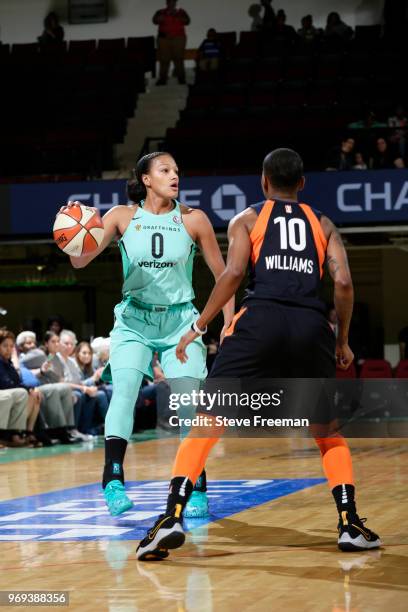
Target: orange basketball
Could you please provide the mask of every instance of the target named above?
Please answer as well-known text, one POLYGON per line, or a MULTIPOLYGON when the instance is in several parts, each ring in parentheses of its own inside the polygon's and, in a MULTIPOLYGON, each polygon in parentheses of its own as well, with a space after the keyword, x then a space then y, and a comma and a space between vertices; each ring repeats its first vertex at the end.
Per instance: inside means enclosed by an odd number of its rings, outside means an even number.
POLYGON ((104 228, 102 220, 98 212, 90 207, 80 205, 67 209, 57 215, 53 228, 53 234, 55 242, 60 249, 69 255, 77 257, 93 253, 101 243, 104 237, 104 228))

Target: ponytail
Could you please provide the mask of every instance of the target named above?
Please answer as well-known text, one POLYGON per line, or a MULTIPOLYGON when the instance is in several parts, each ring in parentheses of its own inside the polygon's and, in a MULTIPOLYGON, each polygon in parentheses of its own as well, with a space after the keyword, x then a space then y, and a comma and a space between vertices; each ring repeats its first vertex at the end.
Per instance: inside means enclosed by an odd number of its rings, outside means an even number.
POLYGON ((165 155, 169 155, 165 152, 153 152, 142 157, 137 163, 136 167, 132 171, 133 176, 127 183, 127 195, 129 200, 138 204, 147 197, 147 189, 142 180, 142 176, 149 173, 151 161, 156 158, 165 155))
MULTIPOLYGON (((127 194, 128 200, 138 204, 147 197, 147 191, 144 183, 140 181, 135 177, 127 181, 127 194)), ((132 171, 135 176, 135 169, 132 171)))

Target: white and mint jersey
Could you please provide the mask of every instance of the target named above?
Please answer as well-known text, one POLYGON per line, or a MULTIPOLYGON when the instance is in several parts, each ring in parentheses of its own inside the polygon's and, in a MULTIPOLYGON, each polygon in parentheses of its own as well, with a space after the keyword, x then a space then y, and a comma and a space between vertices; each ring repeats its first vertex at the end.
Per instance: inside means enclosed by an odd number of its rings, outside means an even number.
POLYGON ((122 291, 124 297, 132 297, 146 304, 161 305, 181 304, 191 301, 194 297, 194 292, 192 286, 192 277, 193 263, 196 246, 186 229, 183 222, 179 202, 175 201, 175 206, 173 210, 165 214, 157 215, 143 209, 144 201, 140 204, 119 243, 122 257, 124 280, 122 291))

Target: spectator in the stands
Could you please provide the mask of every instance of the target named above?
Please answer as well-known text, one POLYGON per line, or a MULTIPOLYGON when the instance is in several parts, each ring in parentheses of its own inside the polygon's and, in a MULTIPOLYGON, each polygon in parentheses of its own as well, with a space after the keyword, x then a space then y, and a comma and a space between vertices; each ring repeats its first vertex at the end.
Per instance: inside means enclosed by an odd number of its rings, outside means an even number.
POLYGON ((62 330, 65 326, 65 322, 63 318, 59 315, 53 315, 48 318, 47 325, 47 331, 49 331, 54 332, 57 336, 58 334, 58 337, 62 330))
POLYGON ((263 18, 261 17, 262 7, 260 4, 251 4, 248 10, 248 14, 252 19, 251 27, 251 31, 259 31, 262 29, 263 25, 263 18))
POLYGON ((400 358, 401 360, 406 359, 408 359, 408 326, 407 326, 400 330, 398 337, 400 352, 400 358))
POLYGON ((330 304, 327 309, 327 319, 330 327, 334 333, 337 338, 338 332, 338 319, 336 309, 335 310, 334 304, 330 304))
POLYGON ((66 444, 73 443, 80 440, 74 433, 70 433, 74 430, 74 403, 70 385, 59 381, 57 374, 51 369, 50 364, 43 349, 37 347, 35 334, 30 331, 23 331, 17 336, 16 343, 19 353, 20 372, 24 383, 30 386, 39 386, 42 395, 41 408, 41 414, 47 427, 47 433, 50 438, 55 438, 66 444), (36 381, 31 383, 28 381, 36 381))
POLYGON ((398 147, 401 157, 405 158, 406 152, 406 138, 407 134, 408 120, 406 116, 404 107, 402 105, 398 105, 395 110, 395 114, 389 117, 387 123, 389 128, 395 128, 390 138, 398 147))
POLYGON ((110 341, 110 337, 97 337, 92 340, 91 345, 93 352, 93 366, 95 370, 101 367, 105 367, 109 359, 110 341))
MULTIPOLYGON (((81 374, 75 360, 71 355, 73 355, 77 341, 75 334, 70 330, 62 330, 59 338, 58 351, 50 362, 51 367, 58 375, 61 381, 69 383, 72 389, 76 400, 74 406, 74 412, 76 428, 85 436, 84 440, 92 439, 92 425, 96 408, 96 402, 95 397, 97 393, 97 389, 96 385, 88 386, 82 382, 81 374)), ((50 354, 54 347, 49 345, 50 354)))
POLYGON ((40 44, 43 46, 54 46, 60 44, 64 39, 64 30, 60 24, 58 16, 55 12, 50 12, 44 20, 44 30, 42 34, 38 39, 40 44))
POLYGON ((221 46, 217 37, 217 33, 214 28, 210 28, 207 33, 207 36, 201 44, 198 50, 197 59, 199 69, 203 72, 207 72, 218 71, 221 53, 221 46))
MULTIPOLYGON (((110 342, 110 337, 97 337, 91 342, 91 346, 93 353, 93 367, 95 370, 99 368, 105 368, 109 360, 110 342)), ((110 402, 113 391, 113 384, 105 382, 104 385, 104 389, 110 402)))
POLYGON ((176 77, 181 85, 185 83, 185 78, 184 57, 186 45, 186 37, 185 26, 190 25, 190 18, 185 10, 177 8, 177 0, 166 0, 167 7, 156 12, 153 18, 153 23, 158 26, 157 55, 160 66, 160 74, 156 85, 165 85, 167 82, 170 64, 173 60, 176 77))
POLYGON ((363 154, 360 152, 356 152, 354 158, 354 164, 352 168, 354 170, 367 170, 368 168, 367 164, 365 161, 363 154))
POLYGON ((286 14, 284 10, 280 9, 276 16, 276 20, 274 34, 275 40, 289 43, 295 40, 297 37, 295 30, 293 27, 286 24, 286 14))
POLYGON ((377 120, 376 116, 374 111, 369 110, 363 119, 352 122, 348 125, 348 128, 353 129, 369 129, 382 128, 386 127, 386 123, 377 120))
POLYGON ((263 30, 269 31, 274 30, 276 22, 276 17, 275 12, 271 5, 272 5, 272 0, 261 0, 262 7, 264 8, 263 20, 263 24, 262 26, 263 30))
POLYGON ((97 386, 96 402, 101 421, 103 424, 108 410, 111 394, 105 387, 101 378, 104 367, 94 369, 93 364, 93 352, 90 344, 86 341, 82 341, 75 347, 75 356, 76 362, 81 373, 82 381, 87 386, 97 386))
POLYGON ((342 140, 341 145, 333 148, 329 155, 329 160, 325 170, 351 170, 353 166, 354 160, 353 153, 355 144, 355 140, 349 137, 342 140))
POLYGON ((396 148, 393 146, 388 144, 384 137, 379 137, 376 142, 375 149, 372 154, 370 161, 370 168, 375 169, 383 169, 404 168, 405 166, 404 162, 396 148))
POLYGON ((340 17, 339 13, 335 12, 331 12, 328 16, 326 26, 324 33, 325 37, 330 38, 336 38, 344 40, 348 40, 352 37, 353 33, 352 28, 343 22, 340 17))
POLYGON ((319 31, 313 24, 313 19, 312 15, 308 14, 302 18, 301 23, 301 27, 297 32, 300 37, 305 43, 309 44, 314 42, 319 36, 319 31))
POLYGON ((20 377, 18 360, 15 348, 15 335, 10 331, 3 329, 0 332, 0 389, 9 391, 9 398, 3 394, 0 409, 3 413, 0 417, 0 427, 5 430, 10 429, 15 430, 10 437, 10 446, 23 446, 28 445, 39 448, 43 444, 37 439, 33 432, 40 410, 41 393, 37 387, 25 387, 20 377), (26 430, 27 438, 23 435, 26 430), (18 430, 23 430, 20 434, 18 430))

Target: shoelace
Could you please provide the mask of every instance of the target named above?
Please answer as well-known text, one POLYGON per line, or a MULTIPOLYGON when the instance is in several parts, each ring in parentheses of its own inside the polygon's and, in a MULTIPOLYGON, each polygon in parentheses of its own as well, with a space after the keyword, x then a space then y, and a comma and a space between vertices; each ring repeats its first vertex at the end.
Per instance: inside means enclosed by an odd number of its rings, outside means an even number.
POLYGON ((366 517, 361 518, 357 515, 355 515, 352 520, 354 520, 352 521, 358 524, 364 525, 362 524, 366 523, 367 519, 366 517))

